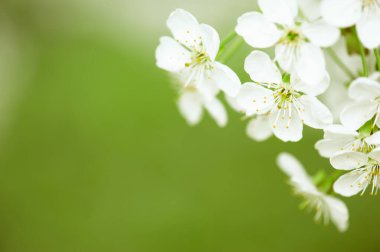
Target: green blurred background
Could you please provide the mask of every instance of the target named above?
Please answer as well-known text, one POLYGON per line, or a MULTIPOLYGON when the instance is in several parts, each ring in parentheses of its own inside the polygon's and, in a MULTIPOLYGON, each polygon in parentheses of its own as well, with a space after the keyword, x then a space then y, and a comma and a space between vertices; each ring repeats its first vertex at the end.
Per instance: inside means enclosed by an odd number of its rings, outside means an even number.
MULTIPOLYGON (((339 234, 333 226, 314 225, 311 214, 298 211, 299 200, 293 196, 284 176, 275 165, 275 156, 284 150, 297 155, 311 174, 321 168, 331 171, 328 161, 319 157, 313 146, 322 133, 307 129, 303 141, 295 144, 285 144, 275 139, 256 144, 245 136, 245 124, 238 115, 230 110, 230 123, 222 130, 207 116, 198 127, 188 127, 180 116, 175 105, 176 94, 171 88, 166 74, 155 67, 154 53, 159 36, 169 34, 164 22, 173 9, 181 7, 191 11, 201 21, 215 26, 223 37, 232 30, 239 15, 255 8, 255 1, 229 1, 205 0, 201 1, 105 0, 1 0, 0 5, 0 251, 8 252, 57 251, 197 252, 294 251, 380 251, 378 236, 380 220, 378 198, 366 196, 347 200, 351 215, 350 228, 347 233, 339 234)), ((242 70, 243 57, 251 50, 245 46, 228 64, 247 79, 242 70)))

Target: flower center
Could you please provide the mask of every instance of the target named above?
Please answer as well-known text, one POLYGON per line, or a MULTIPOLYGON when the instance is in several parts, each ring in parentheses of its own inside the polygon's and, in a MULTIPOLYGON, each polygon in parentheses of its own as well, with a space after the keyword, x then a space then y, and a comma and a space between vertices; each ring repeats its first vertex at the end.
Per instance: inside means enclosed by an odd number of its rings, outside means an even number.
POLYGON ((207 54, 204 52, 194 52, 191 58, 192 61, 190 63, 186 63, 186 67, 191 67, 189 66, 195 65, 204 64, 211 61, 207 54))
MULTIPOLYGON (((303 122, 302 116, 304 109, 303 105, 297 100, 302 95, 296 91, 287 83, 282 83, 275 88, 273 93, 274 99, 276 105, 273 109, 277 108, 278 109, 276 118, 273 124, 273 128, 276 128, 280 120, 285 122, 280 122, 280 124, 286 123, 284 127, 289 128, 292 118, 292 113, 296 112, 303 122)), ((272 109, 271 113, 274 111, 272 109)))
POLYGON ((281 38, 280 43, 288 44, 292 44, 296 45, 304 41, 305 39, 304 37, 299 30, 295 27, 294 27, 285 31, 285 35, 281 38))
POLYGON ((380 166, 379 162, 373 159, 370 159, 367 165, 362 168, 357 169, 352 172, 362 174, 349 186, 354 187, 352 186, 356 185, 360 187, 363 187, 361 195, 363 195, 370 184, 372 183, 371 195, 376 195, 380 186, 380 166))
POLYGON ((201 49, 196 51, 192 51, 191 56, 191 62, 186 63, 185 65, 186 69, 185 71, 187 76, 185 84, 185 86, 192 85, 197 86, 202 85, 202 81, 203 82, 205 77, 209 79, 211 78, 210 75, 210 70, 212 70, 214 66, 213 62, 203 48, 202 44, 201 49))
POLYGON ((284 83, 279 85, 278 85, 277 89, 276 87, 273 94, 278 108, 282 108, 284 104, 288 103, 292 103, 294 100, 300 97, 300 94, 293 89, 289 84, 284 83))
POLYGON ((380 9, 380 4, 379 0, 362 0, 362 8, 364 11, 375 10, 380 9))
POLYGON ((341 148, 343 150, 348 150, 360 152, 367 153, 371 152, 372 150, 376 148, 376 146, 368 144, 365 140, 365 138, 368 136, 360 136, 362 135, 358 136, 354 142, 349 143, 341 148))

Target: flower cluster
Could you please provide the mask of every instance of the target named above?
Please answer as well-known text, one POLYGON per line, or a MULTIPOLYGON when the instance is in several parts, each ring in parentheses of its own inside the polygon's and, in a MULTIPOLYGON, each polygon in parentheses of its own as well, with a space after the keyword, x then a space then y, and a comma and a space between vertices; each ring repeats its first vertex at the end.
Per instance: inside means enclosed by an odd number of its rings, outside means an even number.
POLYGON ((259 10, 246 13, 237 18, 236 29, 221 42, 216 30, 208 25, 202 24, 189 12, 179 9, 170 14, 166 24, 173 35, 161 37, 156 53, 156 66, 169 72, 179 94, 177 105, 181 114, 191 126, 199 123, 206 110, 219 126, 223 127, 228 123, 227 113, 219 94, 223 93, 228 105, 249 120, 246 131, 248 136, 257 141, 264 141, 273 135, 283 142, 296 142, 302 139, 304 125, 324 132, 324 137, 315 144, 316 149, 322 157, 329 158, 332 168, 330 172, 321 171, 311 178, 302 166, 292 155, 285 153, 279 155, 277 162, 283 172, 287 174, 296 194, 304 198, 304 207, 316 209, 316 220, 334 223, 340 232, 348 228, 348 211, 345 203, 333 194, 348 197, 368 191, 375 196, 380 186, 380 0, 258 0, 259 10), (252 81, 242 83, 235 72, 226 63, 244 41, 253 48, 244 61, 244 69, 252 81))

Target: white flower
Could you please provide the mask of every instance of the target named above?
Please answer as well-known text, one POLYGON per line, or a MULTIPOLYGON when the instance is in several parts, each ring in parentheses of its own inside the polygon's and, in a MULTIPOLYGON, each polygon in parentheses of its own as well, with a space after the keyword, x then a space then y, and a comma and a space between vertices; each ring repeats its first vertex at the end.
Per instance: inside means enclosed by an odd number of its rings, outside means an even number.
POLYGON ((274 135, 284 141, 298 141, 302 138, 303 124, 307 125, 314 128, 320 129, 332 123, 332 116, 328 108, 314 96, 323 92, 327 87, 329 80, 325 80, 315 87, 311 88, 303 83, 294 75, 291 76, 290 83, 284 82, 280 72, 271 60, 268 55, 260 51, 254 51, 245 59, 245 70, 249 73, 251 78, 256 83, 245 83, 242 87, 236 99, 238 104, 245 112, 248 117, 255 114, 262 115, 269 113, 268 118, 274 135))
POLYGON ((179 110, 181 114, 185 119, 189 125, 194 125, 198 124, 201 120, 205 109, 215 121, 220 128, 226 126, 228 119, 226 110, 221 102, 216 98, 217 87, 214 86, 212 82, 208 83, 205 83, 203 88, 207 88, 210 90, 206 93, 214 94, 211 98, 207 97, 194 86, 186 86, 183 81, 183 76, 173 76, 175 80, 175 84, 179 85, 180 90, 179 91, 180 95, 177 104, 179 110))
POLYGON ((324 130, 324 139, 320 140, 315 144, 315 148, 318 150, 320 155, 324 157, 329 158, 339 151, 346 150, 363 152, 371 148, 380 144, 380 131, 368 136, 360 134, 357 131, 346 128, 342 125, 328 125, 324 130))
POLYGON ((354 102, 346 106, 342 111, 340 117, 342 124, 348 128, 355 130, 360 128, 364 124, 368 121, 375 117, 374 125, 380 126, 380 122, 379 118, 380 114, 380 83, 375 79, 378 77, 378 73, 374 73, 370 78, 364 77, 360 77, 353 81, 350 86, 348 92, 350 98, 354 100, 354 102))
MULTIPOLYGON (((345 70, 335 62, 334 58, 330 54, 326 54, 326 61, 327 69, 331 77, 331 83, 329 87, 323 95, 322 94, 321 100, 330 108, 332 113, 333 113, 334 119, 339 120, 339 116, 342 110, 350 101, 348 94, 347 89, 345 84, 351 82, 353 77, 358 75, 362 68, 361 60, 359 55, 355 54, 350 55, 348 52, 346 40, 342 37, 331 49, 331 53, 336 55, 346 67, 345 70)), ((376 65, 375 63, 370 65, 376 65)))
MULTIPOLYGON (((249 121, 246 127, 246 135, 253 140, 260 142, 267 140, 269 138, 273 135, 270 122, 269 119, 269 114, 266 114, 262 115, 257 115, 251 116, 249 121)), ((240 113, 244 113, 244 108, 241 107, 238 103, 236 99, 231 97, 226 96, 226 100, 228 104, 229 104, 231 108, 240 113)))
POLYGON ((370 49, 374 49, 380 45, 380 0, 324 0, 321 5, 321 13, 326 22, 337 27, 344 28, 356 25, 359 37, 364 46, 370 49))
POLYGON ((253 12, 246 13, 239 17, 235 31, 243 37, 248 44, 255 48, 267 48, 275 46, 276 59, 280 65, 282 69, 289 73, 294 72, 305 82, 309 84, 321 83, 326 76, 326 65, 323 53, 320 47, 328 47, 334 44, 339 38, 339 30, 327 24, 322 20, 316 20, 310 23, 304 21, 296 20, 298 12, 298 6, 296 0, 259 0, 258 4, 263 13, 253 12))
POLYGON ((360 152, 346 151, 342 151, 336 154, 330 158, 330 162, 333 167, 340 170, 344 170, 351 171, 338 178, 338 180, 334 184, 334 191, 344 196, 349 197, 357 194, 360 192, 363 194, 370 185, 371 189, 371 194, 376 194, 380 186, 380 147, 377 147, 368 154, 360 152))
POLYGON ((195 17, 185 10, 177 9, 168 17, 167 25, 171 31, 174 38, 165 36, 160 38, 160 44, 156 51, 156 56, 157 66, 163 69, 171 72, 180 74, 186 78, 185 82, 186 86, 193 86, 208 98, 213 99, 213 94, 207 93, 208 89, 204 87, 206 83, 211 82, 215 83, 218 87, 230 96, 236 96, 240 87, 240 81, 237 75, 228 67, 216 61, 215 60, 219 50, 220 40, 219 36, 215 29, 208 25, 204 24, 199 24, 195 17))
POLYGON ((305 171, 301 163, 291 155, 287 153, 281 153, 278 157, 277 162, 282 171, 290 177, 290 183, 294 188, 296 194, 301 195, 305 199, 307 206, 316 210, 315 220, 318 221, 323 220, 326 225, 331 220, 335 224, 339 231, 343 232, 347 230, 349 215, 347 207, 343 201, 320 191, 318 189, 313 183, 311 179, 305 171))

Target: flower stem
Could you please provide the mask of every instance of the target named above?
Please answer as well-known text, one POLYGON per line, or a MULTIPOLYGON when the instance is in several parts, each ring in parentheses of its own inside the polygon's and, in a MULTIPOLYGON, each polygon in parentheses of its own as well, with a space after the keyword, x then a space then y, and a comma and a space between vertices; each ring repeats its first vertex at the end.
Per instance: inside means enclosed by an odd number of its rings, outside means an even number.
POLYGON ((366 61, 366 57, 364 48, 358 36, 357 31, 355 27, 353 27, 353 33, 359 50, 363 67, 363 70, 362 75, 366 77, 368 77, 368 70, 366 61))
POLYGON ((226 45, 227 44, 233 40, 237 35, 238 34, 234 31, 233 31, 229 34, 221 41, 220 46, 220 50, 223 50, 226 45))
POLYGON ((334 193, 333 192, 333 186, 335 182, 340 176, 344 174, 344 171, 339 170, 335 170, 334 172, 327 176, 324 182, 319 188, 322 191, 328 194, 334 193))
POLYGON ((241 38, 239 38, 233 42, 230 47, 226 49, 224 53, 220 55, 219 53, 218 56, 218 61, 222 63, 224 63, 230 59, 235 53, 239 48, 241 45, 243 41, 241 38))
POLYGON ((237 37, 237 33, 234 31, 233 31, 229 34, 221 41, 219 51, 217 55, 217 59, 221 58, 221 55, 224 54, 224 53, 226 49, 227 44, 228 44, 232 41, 237 37))
POLYGON ((374 48, 374 53, 376 58, 377 68, 378 71, 380 71, 380 55, 379 50, 377 47, 375 50, 374 48))
POLYGON ((348 68, 338 56, 335 52, 335 51, 330 48, 327 48, 326 50, 330 57, 333 59, 337 66, 339 66, 343 72, 344 72, 352 79, 356 78, 355 77, 355 74, 348 68))

